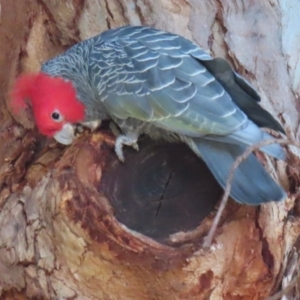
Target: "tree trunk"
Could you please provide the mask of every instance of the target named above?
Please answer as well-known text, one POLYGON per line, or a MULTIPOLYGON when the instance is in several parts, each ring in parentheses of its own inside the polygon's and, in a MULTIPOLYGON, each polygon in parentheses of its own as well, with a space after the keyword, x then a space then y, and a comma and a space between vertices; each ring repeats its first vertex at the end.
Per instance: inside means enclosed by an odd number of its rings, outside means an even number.
MULTIPOLYGON (((104 128, 93 134, 85 132, 70 147, 64 147, 40 135, 34 127, 32 121, 24 117, 15 121, 9 111, 9 91, 18 73, 38 70, 42 62, 62 52, 75 43, 111 28, 127 24, 136 25, 149 25, 180 34, 194 41, 213 55, 227 58, 237 71, 248 79, 257 89, 262 97, 262 105, 282 122, 289 137, 298 138, 300 77, 299 68, 300 32, 298 21, 299 4, 297 0, 260 1, 246 0, 189 0, 18 0, 10 1, 0 0, 0 125, 0 299, 120 299, 124 300, 223 299, 263 299, 284 287, 297 271, 300 227, 298 194, 299 180, 299 151, 290 146, 288 164, 259 155, 268 170, 288 191, 289 198, 283 202, 251 207, 229 202, 210 249, 202 250, 202 242, 210 227, 222 192, 205 165, 184 146, 141 140, 139 153, 125 148, 126 164, 119 163, 114 153, 114 139, 109 130, 104 128)), ((297 290, 293 290, 287 299, 298 299, 297 290)))

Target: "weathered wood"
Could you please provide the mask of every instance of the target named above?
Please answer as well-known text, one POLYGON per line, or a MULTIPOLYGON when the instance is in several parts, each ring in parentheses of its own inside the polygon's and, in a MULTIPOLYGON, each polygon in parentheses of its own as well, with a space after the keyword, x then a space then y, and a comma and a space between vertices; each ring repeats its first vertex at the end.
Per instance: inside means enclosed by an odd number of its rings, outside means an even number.
POLYGON ((132 149, 124 149, 126 160, 125 164, 121 163, 114 153, 108 163, 102 178, 100 189, 110 201, 114 209, 114 214, 121 223, 136 231, 163 243, 170 243, 169 236, 180 231, 189 231, 195 229, 206 216, 210 213, 221 196, 222 190, 204 163, 184 144, 170 144, 143 139, 139 143, 139 153, 132 149))
MULTIPOLYGON (((114 138, 108 131, 102 130, 93 134, 86 132, 71 146, 64 147, 39 135, 27 115, 15 121, 9 113, 9 89, 18 73, 25 71, 38 71, 41 62, 63 51, 76 42, 94 35, 106 29, 126 24, 144 24, 175 32, 193 40, 216 56, 224 57, 257 88, 262 97, 262 104, 283 123, 290 137, 298 137, 299 67, 300 30, 296 25, 297 0, 290 0, 289 8, 284 1, 218 0, 205 1, 193 0, 78 0, 68 1, 46 0, 0 0, 0 180, 0 294, 3 299, 138 299, 263 299, 281 287, 282 277, 285 285, 289 274, 295 274, 289 262, 296 261, 300 223, 297 195, 299 184, 299 151, 291 147, 288 167, 284 162, 274 162, 260 155, 267 168, 290 192, 287 201, 277 204, 272 203, 256 208, 229 203, 210 250, 202 251, 201 244, 214 216, 214 210, 200 223, 211 210, 219 196, 220 190, 202 163, 185 146, 171 146, 142 141, 140 153, 126 148, 126 163, 122 166, 116 159, 113 149, 114 138), (183 184, 188 185, 187 189, 171 196, 183 184), (193 171, 190 178, 183 177, 186 168, 193 171), (158 174, 155 170, 157 165, 165 166, 158 174), (150 183, 141 185, 135 177, 150 183)), ((290 299, 298 297, 291 294, 290 299)))

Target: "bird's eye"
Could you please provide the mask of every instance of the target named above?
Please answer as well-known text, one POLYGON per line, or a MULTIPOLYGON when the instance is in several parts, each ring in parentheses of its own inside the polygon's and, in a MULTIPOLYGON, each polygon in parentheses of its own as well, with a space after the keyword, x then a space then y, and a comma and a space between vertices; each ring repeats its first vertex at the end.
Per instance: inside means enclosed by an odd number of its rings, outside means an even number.
POLYGON ((58 111, 53 111, 55 112, 52 112, 51 116, 53 120, 57 122, 61 122, 63 119, 61 115, 58 111))

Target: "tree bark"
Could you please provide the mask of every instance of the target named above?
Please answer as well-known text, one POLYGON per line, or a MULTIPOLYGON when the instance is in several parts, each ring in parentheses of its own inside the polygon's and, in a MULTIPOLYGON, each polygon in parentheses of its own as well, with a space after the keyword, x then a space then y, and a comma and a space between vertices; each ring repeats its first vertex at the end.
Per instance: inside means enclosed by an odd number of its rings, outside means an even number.
MULTIPOLYGON (((9 111, 9 91, 17 75, 22 72, 34 72, 39 70, 41 63, 65 50, 75 43, 108 29, 127 24, 136 25, 143 24, 180 34, 194 41, 213 55, 227 58, 237 71, 251 82, 262 96, 262 105, 281 121, 289 137, 298 139, 300 76, 299 70, 300 30, 298 24, 298 13, 300 6, 297 0, 284 1, 220 0, 72 0, 68 1, 48 0, 0 0, 0 162, 0 299, 120 299, 124 300, 179 299, 263 299, 284 287, 297 273, 300 226, 298 193, 299 183, 299 150, 294 147, 287 147, 289 157, 287 162, 275 162, 262 155, 258 155, 269 171, 284 187, 290 196, 284 202, 266 204, 259 207, 242 206, 230 201, 215 235, 214 242, 209 250, 202 250, 202 242, 212 223, 221 191, 204 164, 182 145, 171 145, 142 140, 139 153, 131 149, 125 150, 126 164, 119 163, 114 153, 114 137, 106 128, 92 134, 85 131, 70 147, 64 147, 40 135, 34 127, 32 120, 25 117, 15 120, 9 111)), ((294 288, 287 299, 299 299, 299 292, 294 288)))

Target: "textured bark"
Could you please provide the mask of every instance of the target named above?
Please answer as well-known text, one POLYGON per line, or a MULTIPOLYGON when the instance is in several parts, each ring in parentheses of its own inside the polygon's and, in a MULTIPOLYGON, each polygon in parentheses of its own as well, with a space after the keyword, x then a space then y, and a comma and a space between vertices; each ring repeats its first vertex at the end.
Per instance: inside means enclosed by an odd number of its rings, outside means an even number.
MULTIPOLYGON (((71 147, 64 147, 39 135, 30 120, 24 117, 15 121, 9 112, 9 90, 19 72, 38 70, 41 63, 66 49, 74 43, 99 33, 106 29, 128 24, 143 24, 178 33, 194 41, 214 55, 224 57, 257 88, 262 97, 262 105, 281 120, 289 137, 299 138, 299 109, 300 77, 299 60, 300 30, 297 22, 300 6, 297 0, 264 1, 242 0, 212 0, 208 1, 190 0, 19 0, 10 1, 0 0, 0 195, 0 299, 148 299, 263 299, 286 285, 290 278, 297 273, 299 240, 300 226, 298 193, 299 181, 299 150, 290 146, 288 164, 274 161, 261 155, 268 169, 289 192, 289 198, 284 202, 276 204, 272 203, 256 208, 229 203, 211 248, 205 252, 200 245, 211 224, 214 211, 199 225, 189 222, 193 217, 200 222, 208 212, 195 216, 192 212, 196 207, 194 202, 188 212, 182 207, 183 218, 169 220, 173 227, 163 222, 158 227, 164 234, 154 235, 148 227, 156 229, 154 223, 138 231, 138 213, 126 219, 126 215, 117 210, 118 204, 113 202, 113 189, 109 189, 115 178, 121 184, 127 178, 117 176, 120 172, 113 151, 114 139, 108 131, 102 130, 94 134, 84 133, 71 147)), ((219 188, 211 181, 210 193, 198 197, 210 208, 219 197, 211 192, 219 188)), ((146 145, 138 155, 149 154, 146 145)), ((299 299, 294 290, 289 299, 299 299)), ((128 149, 126 155, 135 156, 128 149)), ((202 171, 209 176, 205 167, 202 171)), ((188 156, 188 150, 181 149, 188 156)))

